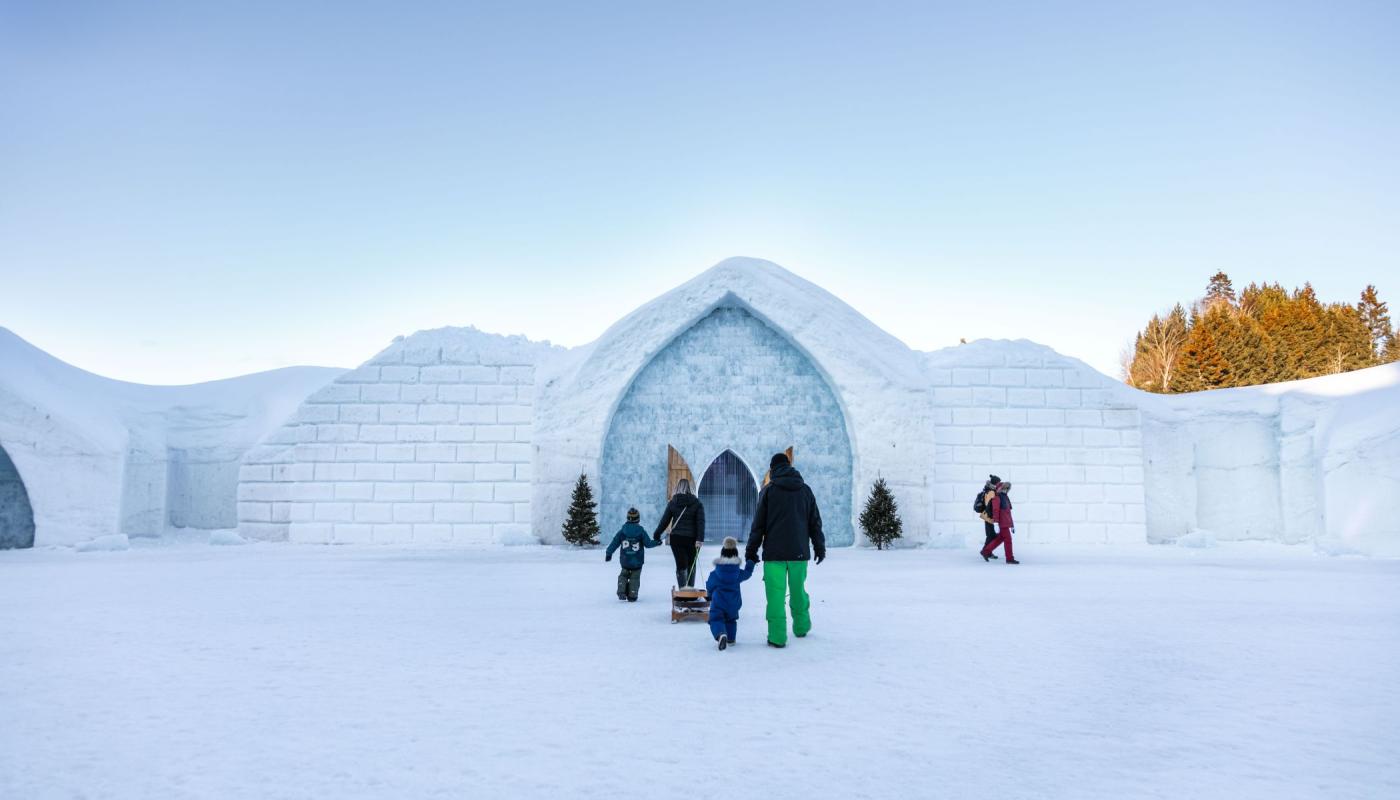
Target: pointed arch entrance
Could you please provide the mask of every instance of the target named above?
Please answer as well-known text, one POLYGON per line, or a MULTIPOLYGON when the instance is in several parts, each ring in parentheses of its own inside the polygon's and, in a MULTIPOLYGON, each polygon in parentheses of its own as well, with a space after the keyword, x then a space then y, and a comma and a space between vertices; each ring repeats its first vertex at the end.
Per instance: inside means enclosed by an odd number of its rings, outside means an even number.
POLYGON ((701 479, 697 495, 705 507, 706 541, 719 544, 725 536, 732 536, 741 541, 745 541, 754 517, 758 490, 754 475, 742 459, 727 448, 710 463, 701 479))
MULTIPOLYGON (((612 412, 602 444, 598 514, 604 529, 622 525, 628 507, 637 507, 646 526, 659 520, 676 481, 690 470, 701 479, 712 463, 698 461, 726 449, 740 459, 753 479, 761 479, 772 455, 795 445, 803 476, 819 501, 829 546, 850 545, 854 539, 851 515, 853 460, 844 416, 833 389, 810 358, 784 336, 742 306, 726 305, 717 307, 674 338, 638 371, 612 412)), ((707 503, 707 540, 718 542, 707 503)))
POLYGON ((4 449, 0 446, 0 550, 32 547, 34 543, 35 524, 32 509, 25 486, 13 462, 4 449))

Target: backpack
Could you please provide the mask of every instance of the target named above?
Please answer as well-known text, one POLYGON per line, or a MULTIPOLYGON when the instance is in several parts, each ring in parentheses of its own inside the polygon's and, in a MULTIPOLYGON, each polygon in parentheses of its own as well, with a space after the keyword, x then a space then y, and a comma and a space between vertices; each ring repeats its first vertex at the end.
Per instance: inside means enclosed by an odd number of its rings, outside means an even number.
POLYGON ((973 509, 979 516, 987 511, 985 501, 986 490, 980 490, 977 495, 973 505, 973 509))

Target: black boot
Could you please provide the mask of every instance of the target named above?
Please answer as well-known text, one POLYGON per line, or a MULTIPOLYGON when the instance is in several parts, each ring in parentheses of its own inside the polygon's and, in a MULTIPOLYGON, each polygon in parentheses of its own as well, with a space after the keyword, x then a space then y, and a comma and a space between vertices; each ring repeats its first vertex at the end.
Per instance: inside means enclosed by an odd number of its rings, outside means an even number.
POLYGON ((770 640, 767 641, 768 646, 775 648, 779 648, 780 649, 785 647, 785 644, 777 644, 770 640))
POLYGON ((721 634, 718 638, 718 650, 723 651, 727 649, 728 645, 728 639, 727 634, 721 634))
POLYGON ((1022 563, 1017 560, 1013 559, 1008 559, 1005 563, 1013 565, 1022 563))
POLYGON ((676 586, 679 590, 685 588, 686 584, 686 578, 687 572, 684 570, 678 570, 676 574, 676 586))
POLYGON ((989 562, 991 558, 987 553, 983 552, 979 553, 984 560, 984 562, 989 562))

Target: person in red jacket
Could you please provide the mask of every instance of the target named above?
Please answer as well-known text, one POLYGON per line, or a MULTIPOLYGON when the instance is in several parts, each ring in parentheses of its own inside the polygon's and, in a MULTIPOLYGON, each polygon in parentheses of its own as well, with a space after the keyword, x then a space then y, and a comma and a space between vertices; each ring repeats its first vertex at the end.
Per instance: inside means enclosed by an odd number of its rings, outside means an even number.
POLYGON ((1005 564, 1020 564, 1013 555, 1012 535, 1014 531, 1014 523, 1011 512, 1012 505, 1009 497, 1010 483, 1004 481, 997 484, 995 497, 991 500, 989 511, 991 518, 996 521, 999 527, 998 535, 986 543, 980 553, 985 561, 990 561, 995 547, 1004 544, 1005 564))

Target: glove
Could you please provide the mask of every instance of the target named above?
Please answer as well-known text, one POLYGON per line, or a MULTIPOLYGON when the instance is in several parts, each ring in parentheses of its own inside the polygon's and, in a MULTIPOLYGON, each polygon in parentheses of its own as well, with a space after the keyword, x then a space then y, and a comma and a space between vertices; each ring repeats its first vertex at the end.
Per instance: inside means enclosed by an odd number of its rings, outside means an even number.
POLYGON ((826 556, 824 552, 817 555, 815 561, 819 565, 824 561, 826 556))
POLYGON ((696 543, 696 549, 698 552, 701 548, 702 544, 702 542, 697 540, 696 543))
POLYGON ((612 554, 609 554, 605 555, 605 562, 610 562, 612 558, 612 554))

